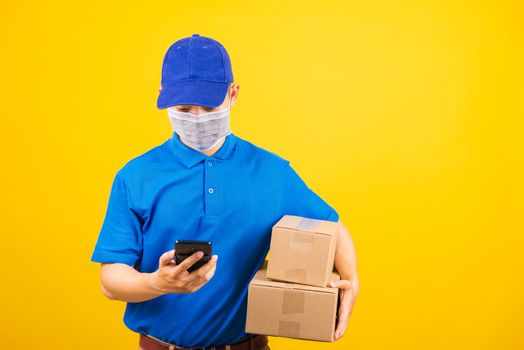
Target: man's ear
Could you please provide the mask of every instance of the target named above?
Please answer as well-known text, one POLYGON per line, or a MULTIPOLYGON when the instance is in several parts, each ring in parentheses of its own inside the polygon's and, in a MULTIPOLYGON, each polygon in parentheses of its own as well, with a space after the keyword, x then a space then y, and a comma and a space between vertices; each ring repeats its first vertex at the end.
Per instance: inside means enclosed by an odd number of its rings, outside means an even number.
POLYGON ((162 89, 162 86, 160 86, 159 89, 159 95, 162 89))
MULTIPOLYGON (((232 101, 231 105, 233 106, 235 104, 236 100, 238 97, 239 84, 237 87, 237 96, 236 94, 235 98, 232 99, 232 101)), ((235 86, 234 84, 233 86, 235 86)))

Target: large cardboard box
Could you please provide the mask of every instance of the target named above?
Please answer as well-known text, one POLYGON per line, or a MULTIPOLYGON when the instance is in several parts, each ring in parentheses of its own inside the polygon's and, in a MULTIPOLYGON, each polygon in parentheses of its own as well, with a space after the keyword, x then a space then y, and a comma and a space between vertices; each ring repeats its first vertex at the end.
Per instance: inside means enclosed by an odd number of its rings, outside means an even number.
POLYGON ((337 237, 338 223, 330 221, 314 219, 291 215, 285 215, 273 226, 272 231, 267 277, 273 279, 289 282, 299 283, 323 287, 328 286, 329 280, 334 267, 334 263, 337 237))
MULTIPOLYGON (((245 332, 251 333, 319 341, 334 341, 334 334, 337 318, 339 298, 339 288, 320 287, 270 280, 266 275, 267 260, 251 281, 248 288, 248 300, 245 332)), ((334 270, 330 277, 334 280, 340 280, 339 274, 334 270)))

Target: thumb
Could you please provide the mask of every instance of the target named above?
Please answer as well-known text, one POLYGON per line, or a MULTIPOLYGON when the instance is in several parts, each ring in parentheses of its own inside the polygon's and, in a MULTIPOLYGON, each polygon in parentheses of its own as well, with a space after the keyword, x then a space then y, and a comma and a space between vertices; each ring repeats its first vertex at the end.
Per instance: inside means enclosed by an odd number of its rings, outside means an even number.
POLYGON ((162 254, 160 258, 159 259, 159 263, 160 267, 169 265, 174 257, 174 254, 175 250, 173 249, 162 254))

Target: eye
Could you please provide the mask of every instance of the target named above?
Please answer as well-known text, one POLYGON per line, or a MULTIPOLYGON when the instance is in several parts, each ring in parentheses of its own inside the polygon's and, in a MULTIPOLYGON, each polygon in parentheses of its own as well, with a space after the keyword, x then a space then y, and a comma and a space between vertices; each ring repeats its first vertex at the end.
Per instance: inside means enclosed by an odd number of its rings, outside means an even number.
POLYGON ((203 108, 207 111, 211 111, 215 109, 210 107, 209 107, 205 107, 203 108))

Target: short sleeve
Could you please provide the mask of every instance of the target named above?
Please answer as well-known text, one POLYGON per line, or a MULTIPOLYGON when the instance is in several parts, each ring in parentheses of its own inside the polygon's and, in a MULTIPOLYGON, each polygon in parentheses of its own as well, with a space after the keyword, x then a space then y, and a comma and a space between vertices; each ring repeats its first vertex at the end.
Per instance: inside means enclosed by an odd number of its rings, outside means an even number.
POLYGON ((311 189, 307 185, 298 174, 288 161, 287 162, 284 173, 285 177, 284 190, 286 197, 284 200, 286 210, 285 214, 294 215, 315 219, 338 222, 339 216, 336 210, 332 207, 311 189))
POLYGON ((140 218, 133 209, 132 203, 121 169, 116 175, 113 182, 105 216, 91 259, 92 262, 122 263, 134 266, 137 261, 141 258, 143 249, 143 243, 141 233, 141 222, 140 218))

